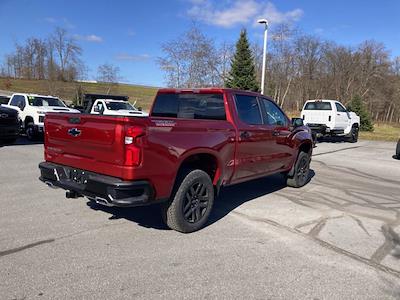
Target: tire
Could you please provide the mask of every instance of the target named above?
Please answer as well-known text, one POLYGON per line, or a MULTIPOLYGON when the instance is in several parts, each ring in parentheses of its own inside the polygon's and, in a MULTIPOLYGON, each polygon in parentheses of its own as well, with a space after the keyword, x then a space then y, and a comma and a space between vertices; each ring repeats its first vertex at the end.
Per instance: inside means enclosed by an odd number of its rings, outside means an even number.
POLYGON ((162 205, 161 210, 162 216, 164 221, 168 227, 179 232, 188 233, 196 231, 202 228, 206 224, 212 208, 214 200, 214 188, 210 176, 202 170, 194 170, 186 173, 186 175, 181 182, 169 202, 162 205))
POLYGON ((397 144, 396 151, 396 155, 397 159, 400 159, 400 138, 397 144))
POLYGON ((360 128, 353 126, 349 136, 349 142, 352 143, 356 143, 358 141, 359 129, 360 128))
POLYGON ((29 141, 35 141, 37 137, 37 133, 35 132, 34 125, 33 123, 28 123, 25 129, 25 131, 26 135, 29 141))
POLYGON ((300 152, 298 156, 297 160, 294 166, 294 171, 292 176, 288 176, 287 179, 287 185, 291 187, 298 188, 302 187, 303 186, 308 183, 310 174, 310 155, 304 152, 300 152))

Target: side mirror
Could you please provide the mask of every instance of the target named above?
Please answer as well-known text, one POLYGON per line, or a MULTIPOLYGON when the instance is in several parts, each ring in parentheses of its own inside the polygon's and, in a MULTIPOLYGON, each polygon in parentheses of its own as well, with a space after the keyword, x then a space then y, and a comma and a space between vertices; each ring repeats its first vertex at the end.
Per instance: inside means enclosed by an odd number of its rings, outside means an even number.
POLYGON ((103 114, 104 112, 104 108, 102 105, 101 107, 97 105, 94 107, 94 112, 98 112, 96 113, 103 114))
POLYGON ((142 111, 142 107, 138 107, 138 110, 141 111, 142 111))
POLYGON ((295 128, 299 127, 304 126, 304 123, 302 118, 292 118, 292 127, 295 128))

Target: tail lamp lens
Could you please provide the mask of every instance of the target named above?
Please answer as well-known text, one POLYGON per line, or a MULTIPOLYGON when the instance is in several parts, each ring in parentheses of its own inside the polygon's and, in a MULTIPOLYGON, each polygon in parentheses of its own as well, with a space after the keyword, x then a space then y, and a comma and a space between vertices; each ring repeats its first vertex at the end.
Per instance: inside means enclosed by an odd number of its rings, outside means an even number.
POLYGON ((125 130, 125 136, 124 140, 125 146, 125 165, 133 166, 137 166, 140 165, 141 161, 141 147, 138 138, 144 135, 145 133, 144 128, 140 127, 127 127, 125 130))

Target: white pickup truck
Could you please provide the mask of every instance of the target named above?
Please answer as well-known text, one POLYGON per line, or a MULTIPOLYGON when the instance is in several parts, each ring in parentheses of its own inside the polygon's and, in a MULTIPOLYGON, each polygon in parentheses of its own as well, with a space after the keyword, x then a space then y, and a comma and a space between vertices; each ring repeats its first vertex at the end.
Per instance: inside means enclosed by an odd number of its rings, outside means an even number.
POLYGON ((114 115, 126 116, 147 117, 148 113, 139 110, 127 101, 122 100, 108 99, 97 99, 94 103, 90 112, 91 114, 114 115))
POLYGON ((354 143, 357 142, 360 125, 360 118, 356 113, 347 111, 347 110, 339 101, 333 100, 310 100, 305 103, 301 113, 304 124, 308 126, 312 131, 314 137, 317 138, 325 136, 339 136, 346 137, 349 141, 354 143))
POLYGON ((13 94, 7 105, 3 105, 18 111, 21 119, 21 126, 26 135, 29 140, 33 140, 40 135, 44 133, 44 120, 45 114, 49 112, 80 113, 78 110, 69 108, 59 99, 57 97, 34 94, 27 94, 19 93, 17 94, 13 94))

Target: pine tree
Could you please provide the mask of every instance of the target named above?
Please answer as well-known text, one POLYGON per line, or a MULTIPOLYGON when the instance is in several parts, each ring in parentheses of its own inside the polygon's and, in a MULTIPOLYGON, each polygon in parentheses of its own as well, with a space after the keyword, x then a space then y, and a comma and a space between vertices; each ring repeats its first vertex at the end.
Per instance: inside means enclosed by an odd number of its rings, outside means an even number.
POLYGON ((259 91, 259 87, 258 83, 256 79, 255 68, 253 57, 247 37, 246 29, 243 29, 240 34, 240 38, 236 44, 236 51, 234 56, 231 62, 231 69, 228 78, 225 83, 226 87, 231 88, 236 88, 244 90, 259 91))
POLYGON ((373 126, 371 117, 369 113, 366 109, 363 102, 361 97, 357 95, 353 97, 348 106, 348 110, 351 111, 355 112, 359 117, 360 115, 360 130, 363 131, 373 131, 373 126))

